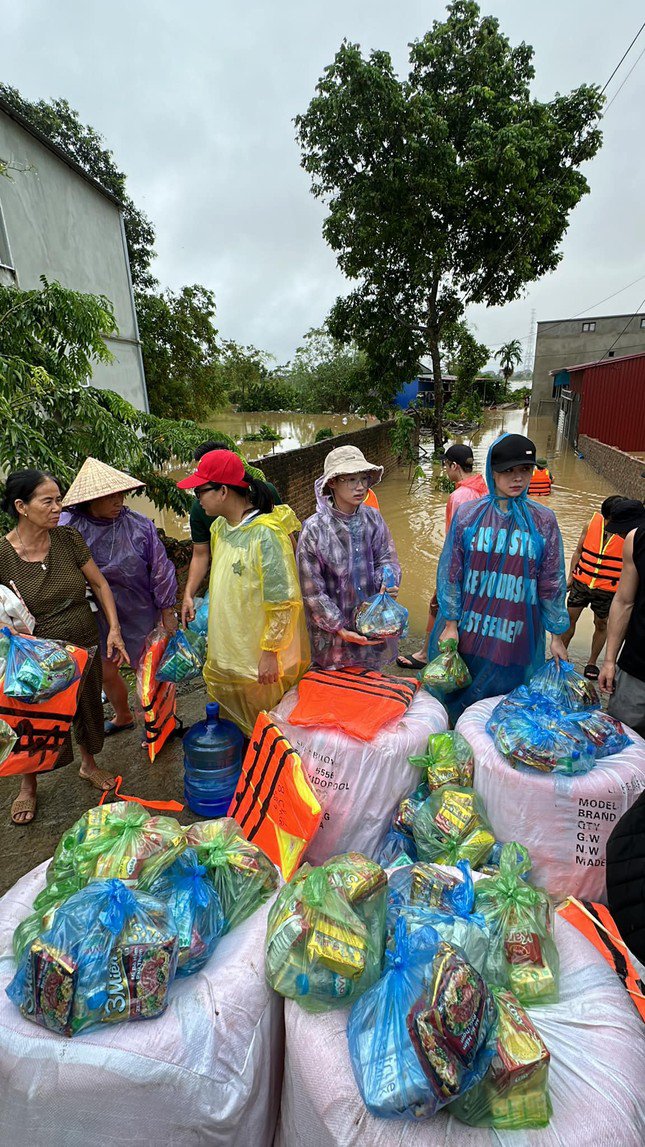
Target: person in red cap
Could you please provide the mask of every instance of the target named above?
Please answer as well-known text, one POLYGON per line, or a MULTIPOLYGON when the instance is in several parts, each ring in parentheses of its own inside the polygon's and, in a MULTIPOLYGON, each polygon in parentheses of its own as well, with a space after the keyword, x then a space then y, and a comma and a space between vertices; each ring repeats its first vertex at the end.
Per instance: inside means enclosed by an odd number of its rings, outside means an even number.
MULTIPOLYGON (((275 506, 268 486, 247 472, 239 455, 227 450, 216 450, 202 456, 194 473, 176 484, 182 489, 193 489, 206 514, 215 519, 211 527, 211 561, 207 657, 203 673, 210 696, 249 737, 259 711, 272 708, 306 671, 309 663, 309 648, 304 621, 302 600, 290 534, 301 526, 289 506, 275 506)), ((189 593, 182 612, 185 622, 194 618, 194 606, 189 593)))

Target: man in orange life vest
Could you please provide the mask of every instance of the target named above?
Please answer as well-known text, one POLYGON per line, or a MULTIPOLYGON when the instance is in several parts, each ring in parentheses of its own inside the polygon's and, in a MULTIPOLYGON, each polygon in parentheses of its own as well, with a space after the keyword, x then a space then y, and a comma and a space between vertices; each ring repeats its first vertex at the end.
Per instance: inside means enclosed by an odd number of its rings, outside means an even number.
POLYGON ((575 551, 572 556, 567 584, 570 591, 567 604, 571 625, 562 640, 567 648, 574 635, 578 619, 585 608, 590 605, 594 618, 594 630, 589 661, 584 670, 584 674, 588 679, 597 680, 599 676, 597 661, 605 643, 609 610, 619 582, 622 566, 623 537, 608 531, 607 524, 611 515, 623 500, 620 496, 611 496, 604 500, 600 508, 600 513, 596 512, 583 528, 575 551))
POLYGON ((532 476, 528 491, 528 496, 532 498, 538 496, 550 496, 553 477, 547 466, 547 460, 539 457, 536 461, 536 466, 532 476))

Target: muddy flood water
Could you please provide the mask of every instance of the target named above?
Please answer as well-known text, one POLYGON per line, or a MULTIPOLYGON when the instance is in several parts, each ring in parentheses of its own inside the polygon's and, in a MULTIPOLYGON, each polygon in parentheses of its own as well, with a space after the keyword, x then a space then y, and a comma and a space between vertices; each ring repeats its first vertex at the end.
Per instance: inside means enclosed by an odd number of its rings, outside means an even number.
MULTIPOLYGON (((394 537, 403 570, 400 599, 410 611, 410 638, 421 637, 425 631, 428 602, 434 587, 438 561, 444 538, 444 518, 447 495, 434 488, 440 467, 430 461, 432 446, 430 438, 422 437, 422 443, 427 453, 420 458, 427 480, 414 482, 411 489, 407 468, 403 467, 386 478, 377 489, 381 509, 394 537)), ((492 441, 502 432, 525 433, 536 442, 538 457, 546 456, 555 481, 551 495, 545 501, 556 513, 562 533, 567 567, 583 525, 605 497, 618 491, 593 471, 572 449, 559 433, 550 417, 530 418, 524 409, 500 409, 487 412, 482 427, 470 436, 464 435, 454 439, 472 444, 478 471, 484 473, 486 453, 492 441)), ((215 435, 218 429, 233 436, 249 459, 255 460, 271 451, 266 443, 243 443, 243 436, 258 429, 261 423, 268 423, 283 436, 274 448, 280 451, 311 443, 319 427, 330 426, 336 434, 361 428, 367 424, 365 420, 352 417, 282 413, 242 414, 228 412, 213 416, 208 425, 215 435)), ((593 622, 587 609, 581 617, 571 648, 572 657, 579 665, 587 662, 593 622)), ((188 536, 188 522, 164 513, 162 523, 167 532, 180 537, 188 536)), ((143 512, 150 512, 141 499, 137 499, 143 512)))

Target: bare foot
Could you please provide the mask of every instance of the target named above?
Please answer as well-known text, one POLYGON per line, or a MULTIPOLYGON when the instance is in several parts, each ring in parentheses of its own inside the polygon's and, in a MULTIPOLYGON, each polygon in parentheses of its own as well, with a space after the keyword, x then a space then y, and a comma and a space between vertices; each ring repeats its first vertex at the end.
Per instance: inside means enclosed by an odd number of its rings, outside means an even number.
POLYGON ((88 780, 94 787, 101 791, 108 791, 115 787, 116 779, 103 771, 95 764, 89 764, 83 763, 79 771, 79 775, 83 778, 88 780))

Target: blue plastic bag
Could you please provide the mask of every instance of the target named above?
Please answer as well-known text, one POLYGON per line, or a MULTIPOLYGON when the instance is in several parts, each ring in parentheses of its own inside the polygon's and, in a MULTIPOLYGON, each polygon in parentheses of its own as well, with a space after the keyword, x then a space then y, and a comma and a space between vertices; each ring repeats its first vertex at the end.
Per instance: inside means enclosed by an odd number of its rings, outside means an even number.
POLYGON ((532 691, 526 686, 522 685, 513 690, 498 703, 493 710, 486 724, 486 732, 492 737, 503 720, 518 713, 541 714, 548 720, 558 721, 561 716, 561 711, 555 703, 548 698, 532 691))
POLYGON ((563 713, 599 707, 600 702, 597 690, 590 680, 579 674, 571 662, 551 659, 532 677, 529 683, 529 690, 551 700, 563 713))
POLYGON ((150 893, 168 905, 178 929, 179 949, 177 975, 190 975, 203 967, 212 954, 219 940, 226 930, 226 923, 220 900, 212 879, 204 865, 199 863, 196 850, 189 848, 150 885, 150 893))
POLYGON ((9 641, 3 688, 6 695, 23 700, 26 704, 37 704, 53 697, 70 686, 80 676, 77 664, 62 642, 22 636, 5 629, 1 631, 9 641))
POLYGON ((179 629, 171 637, 156 673, 156 680, 174 683, 191 680, 201 675, 205 660, 206 646, 205 638, 196 633, 179 629))
POLYGON ((191 631, 205 637, 208 631, 209 595, 209 591, 207 591, 204 597, 195 599, 195 616, 193 620, 189 622, 187 628, 191 631))
POLYGON ((472 913, 474 902, 474 889, 470 865, 467 860, 460 860, 455 867, 461 872, 461 877, 449 873, 443 868, 428 862, 419 862, 392 874, 389 879, 388 910, 409 904, 429 909, 446 911, 454 915, 467 916, 472 913))
POLYGON ((415 861, 418 855, 413 838, 391 827, 385 837, 376 860, 384 868, 399 867, 415 861))
POLYGON ((380 638, 402 637, 406 636, 408 629, 408 610, 386 591, 374 595, 361 603, 354 612, 354 627, 359 634, 375 639, 380 638))
POLYGON ((483 1079, 495 1052, 497 1010, 491 991, 461 952, 441 939, 436 929, 426 925, 410 934, 403 915, 396 922, 393 948, 386 949, 386 969, 380 980, 351 1007, 348 1024, 349 1051, 356 1081, 368 1110, 375 1116, 390 1118, 425 1119, 483 1079))
POLYGON ((51 927, 40 935, 23 954, 14 978, 6 990, 9 997, 26 1018, 60 1035, 71 1036, 95 1024, 154 1018, 165 1011, 169 989, 175 976, 178 953, 177 930, 171 913, 165 904, 149 895, 126 887, 120 880, 96 880, 74 894, 57 908, 51 927))
POLYGON ((596 759, 600 760, 620 752, 627 748, 632 742, 625 732, 621 722, 602 710, 588 710, 566 714, 562 723, 562 728, 575 727, 587 740, 590 748, 595 754, 596 759))
POLYGON ((576 725, 563 719, 555 722, 548 722, 537 712, 519 710, 501 721, 494 735, 495 746, 509 761, 513 766, 522 765, 544 772, 558 772, 571 775, 589 772, 596 764, 595 753, 586 737, 576 725))

